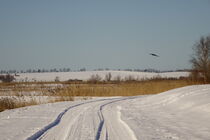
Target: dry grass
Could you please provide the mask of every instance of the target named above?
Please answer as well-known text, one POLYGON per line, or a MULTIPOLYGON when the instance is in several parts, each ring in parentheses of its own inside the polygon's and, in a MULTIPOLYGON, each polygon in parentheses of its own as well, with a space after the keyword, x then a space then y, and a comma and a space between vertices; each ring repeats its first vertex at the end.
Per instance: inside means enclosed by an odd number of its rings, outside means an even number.
MULTIPOLYGON (((42 103, 36 100, 34 99, 36 98, 31 97, 30 99, 26 100, 21 100, 20 98, 16 97, 17 98, 9 96, 8 97, 0 98, 0 112, 5 110, 7 109, 11 109, 23 107, 28 106, 40 104, 42 103)), ((68 97, 58 96, 60 97, 52 98, 44 103, 51 103, 65 101, 73 101, 74 99, 75 98, 68 96, 70 97, 68 97)))
POLYGON ((86 84, 70 84, 68 87, 61 90, 55 95, 60 96, 133 96, 137 95, 154 94, 162 92, 176 88, 197 84, 201 84, 201 82, 193 82, 185 79, 183 80, 152 80, 137 82, 138 81, 128 82, 106 83, 90 84, 92 83, 86 84))
POLYGON ((16 82, 18 83, 13 82, 11 83, 0 83, 0 111, 7 110, 5 109, 10 109, 22 107, 44 103, 50 103, 64 101, 72 101, 73 99, 74 98, 69 96, 67 97, 59 96, 55 96, 53 95, 64 87, 64 84, 59 82, 36 82, 38 83, 32 82, 16 82), (43 96, 48 97, 48 98, 41 97, 43 96), (42 100, 39 99, 44 99, 44 101, 42 100))
POLYGON ((38 83, 30 82, 19 82, 15 83, 0 83, 0 96, 24 96, 25 93, 39 93, 38 96, 47 96, 51 94, 53 94, 62 88, 63 84, 64 83, 60 83, 54 82, 55 83, 49 82, 36 82, 38 83))
POLYGON ((22 107, 33 105, 39 104, 34 100, 32 98, 31 100, 26 102, 24 101, 19 100, 15 98, 5 97, 7 98, 0 98, 0 112, 5 110, 8 109, 12 109, 22 107))
POLYGON ((49 102, 69 101, 73 101, 75 96, 81 96, 85 97, 92 96, 132 96, 150 94, 154 94, 181 87, 198 84, 204 84, 201 82, 194 82, 190 80, 186 79, 153 79, 151 80, 139 81, 115 82, 99 82, 95 83, 85 82, 79 82, 75 83, 71 82, 60 82, 30 83, 0 83, 0 91, 6 89, 13 91, 16 98, 9 97, 0 98, 0 111, 7 109, 11 109, 21 107, 32 105, 41 104, 34 99, 35 95, 30 95, 30 100, 25 101, 17 99, 27 95, 18 94, 24 91, 28 92, 33 91, 37 92, 38 91, 42 91, 45 96, 56 97, 48 101, 49 102), (49 84, 59 84, 63 86, 56 88, 54 88, 52 92, 46 85, 49 84))

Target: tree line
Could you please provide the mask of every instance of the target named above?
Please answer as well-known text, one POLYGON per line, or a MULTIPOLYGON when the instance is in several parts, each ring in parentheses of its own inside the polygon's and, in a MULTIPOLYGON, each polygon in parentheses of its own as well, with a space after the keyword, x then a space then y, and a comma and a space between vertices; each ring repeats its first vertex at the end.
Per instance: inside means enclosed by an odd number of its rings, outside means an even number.
MULTIPOLYGON (((82 68, 78 70, 72 70, 69 68, 58 69, 54 68, 55 69, 35 69, 19 70, 0 70, 0 74, 13 74, 17 73, 15 74, 22 73, 38 73, 55 72, 80 72, 78 71, 82 72, 87 71, 86 68, 82 68)), ((115 70, 120 71, 141 72, 151 72, 155 73, 172 72, 177 72, 186 71, 190 71, 189 69, 185 69, 169 70, 158 70, 150 68, 146 69, 112 69, 106 68, 102 69, 104 68, 98 68, 100 69, 95 69, 92 71, 104 71, 115 70)))

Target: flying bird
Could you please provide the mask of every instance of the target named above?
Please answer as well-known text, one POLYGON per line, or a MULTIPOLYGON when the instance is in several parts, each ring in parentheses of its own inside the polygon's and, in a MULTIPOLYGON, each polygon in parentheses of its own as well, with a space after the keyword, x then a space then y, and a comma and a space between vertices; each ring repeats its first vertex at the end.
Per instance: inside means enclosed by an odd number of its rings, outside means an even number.
POLYGON ((159 55, 152 53, 149 54, 156 57, 159 57, 159 55))

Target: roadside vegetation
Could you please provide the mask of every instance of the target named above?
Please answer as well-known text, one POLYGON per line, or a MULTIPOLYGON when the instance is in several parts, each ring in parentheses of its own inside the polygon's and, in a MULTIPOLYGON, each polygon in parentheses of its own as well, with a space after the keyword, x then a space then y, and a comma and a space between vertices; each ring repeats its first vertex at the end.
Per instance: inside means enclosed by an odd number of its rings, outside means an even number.
POLYGON ((22 107, 33 105, 37 105, 38 104, 33 98, 29 100, 31 101, 24 101, 17 99, 19 98, 10 97, 6 97, 4 98, 0 98, 0 112, 5 110, 8 109, 12 109, 22 107))
POLYGON ((116 96, 131 96, 142 95, 155 94, 166 91, 172 89, 186 86, 191 85, 199 84, 203 84, 203 81, 194 81, 189 78, 184 78, 176 79, 172 78, 168 79, 160 78, 146 79, 138 81, 130 77, 125 80, 118 80, 123 78, 119 77, 114 80, 103 80, 98 76, 93 76, 87 81, 77 81, 57 82, 59 81, 51 82, 24 82, 0 83, 0 111, 21 107, 38 104, 45 103, 49 103, 63 101, 73 101, 76 96, 83 99, 94 97, 116 96), (39 100, 46 97, 44 102, 39 100))
POLYGON ((159 79, 155 79, 140 81, 122 81, 118 82, 114 81, 106 82, 98 82, 96 84, 94 80, 93 84, 92 82, 87 82, 79 84, 70 84, 61 90, 56 93, 56 96, 74 96, 72 97, 79 96, 133 96, 140 95, 155 94, 169 90, 190 85, 200 84, 204 84, 203 83, 202 81, 193 81, 187 78, 177 79, 165 79, 157 78, 159 79))

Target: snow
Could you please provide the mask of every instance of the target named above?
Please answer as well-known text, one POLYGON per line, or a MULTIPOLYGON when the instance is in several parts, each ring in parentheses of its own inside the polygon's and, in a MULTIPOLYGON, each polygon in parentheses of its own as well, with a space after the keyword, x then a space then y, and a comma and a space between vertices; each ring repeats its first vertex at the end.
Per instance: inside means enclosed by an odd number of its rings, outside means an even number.
POLYGON ((137 139, 134 133, 128 125, 128 124, 124 122, 121 118, 121 111, 122 107, 121 106, 117 106, 118 111, 117 112, 119 122, 121 123, 128 132, 128 134, 130 134, 129 138, 132 140, 137 140, 137 139))
POLYGON ((175 140, 209 140, 210 136, 210 85, 196 85, 175 89, 155 95, 149 95, 129 97, 105 97, 95 98, 83 101, 64 102, 39 105, 4 111, 0 113, 0 136, 1 140, 21 140, 25 139, 30 140, 40 139, 45 140, 96 140, 147 140, 166 140, 170 139, 175 140))
POLYGON ((159 73, 141 72, 122 71, 86 71, 84 72, 59 72, 41 73, 21 73, 17 78, 16 76, 17 81, 55 81, 56 77, 58 77, 60 81, 66 81, 72 79, 84 80, 88 80, 91 76, 92 75, 98 74, 100 76, 104 79, 105 75, 109 73, 113 74, 112 75, 112 79, 113 79, 118 76, 120 76, 123 80, 125 77, 132 76, 135 78, 141 79, 157 77, 157 76, 171 78, 187 77, 189 74, 189 72, 175 72, 159 73))

